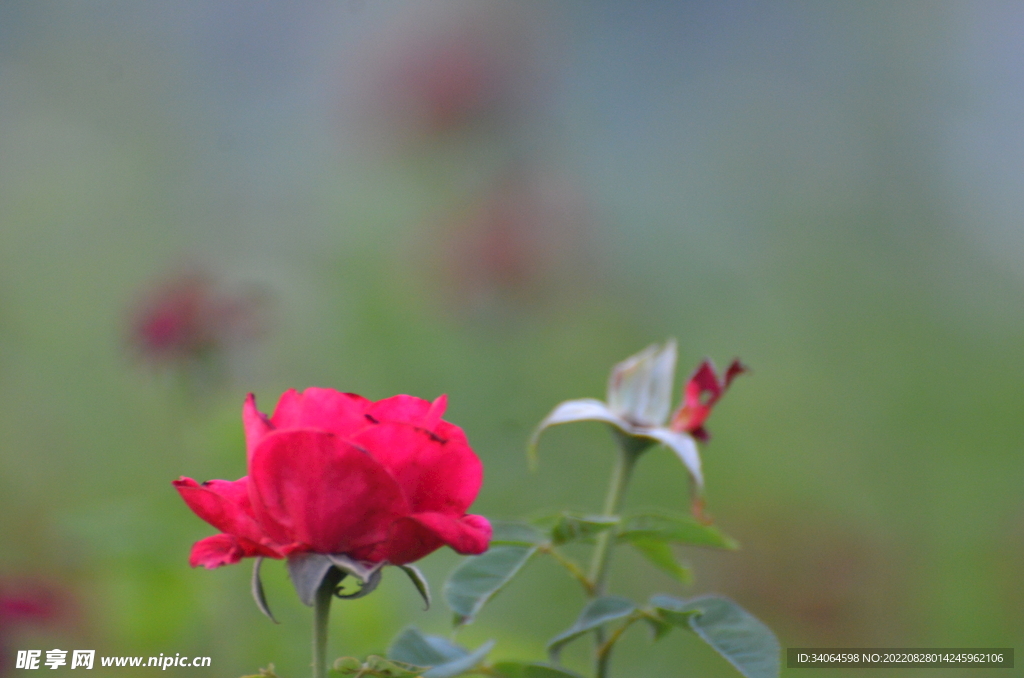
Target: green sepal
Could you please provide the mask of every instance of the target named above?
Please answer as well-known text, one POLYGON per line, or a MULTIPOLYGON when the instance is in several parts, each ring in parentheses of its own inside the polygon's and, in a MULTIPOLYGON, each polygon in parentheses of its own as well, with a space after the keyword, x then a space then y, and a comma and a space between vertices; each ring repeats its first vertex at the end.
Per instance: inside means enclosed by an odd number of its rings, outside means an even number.
POLYGON ((557 662, 562 648, 568 643, 609 622, 629 616, 636 610, 636 606, 628 599, 618 596, 604 596, 592 600, 584 607, 573 626, 550 640, 547 647, 551 661, 557 662))
MULTIPOLYGON (((372 571, 369 575, 368 580, 364 581, 359 589, 352 593, 342 593, 343 587, 338 587, 334 594, 337 597, 341 599, 357 599, 365 596, 373 592, 378 586, 382 578, 383 568, 379 568, 372 571)), ((344 578, 344 571, 342 576, 344 578)))
POLYGON ((425 602, 425 611, 429 610, 432 600, 428 582, 425 576, 418 568, 410 564, 399 566, 408 576, 425 602))
POLYGON ((579 674, 560 667, 555 667, 547 664, 539 663, 512 661, 505 661, 494 664, 491 668, 492 673, 501 678, 583 678, 579 674))
POLYGON ((357 578, 364 584, 369 584, 375 574, 379 572, 384 565, 384 562, 371 563, 355 560, 344 554, 327 554, 326 557, 340 570, 357 578))
POLYGON ((416 666, 430 667, 421 673, 422 678, 452 678, 479 665, 494 646, 495 641, 487 641, 476 650, 471 652, 443 637, 424 634, 414 627, 408 627, 394 640, 388 651, 388 659, 416 666))
POLYGON ((739 548, 739 543, 714 526, 701 523, 691 516, 664 512, 651 511, 629 515, 617 536, 618 541, 631 542, 638 540, 670 542, 695 546, 713 547, 734 550, 739 548))
POLYGON ((730 599, 715 595, 701 596, 686 601, 663 595, 656 595, 651 598, 650 604, 665 621, 674 625, 688 627, 736 668, 745 678, 778 678, 780 671, 780 645, 771 630, 759 620, 730 599))
MULTIPOLYGON (((302 603, 309 607, 313 606, 316 592, 327 574, 335 566, 326 555, 313 553, 301 553, 289 556, 287 560, 287 567, 290 578, 302 603)), ((338 571, 344 579, 345 573, 338 571)))
POLYGON ((662 541, 635 538, 629 542, 632 547, 654 565, 665 572, 684 585, 690 585, 693 579, 691 570, 677 561, 670 544, 662 541))
POLYGON ((455 613, 454 626, 460 626, 471 622, 482 607, 521 570, 523 566, 538 549, 534 546, 526 546, 508 545, 493 547, 483 554, 466 558, 450 575, 443 588, 443 594, 450 609, 455 613))
POLYGON ((263 560, 263 556, 257 556, 254 563, 253 571, 251 581, 251 592, 259 610, 269 618, 274 624, 280 624, 273 615, 267 602, 260 575, 260 568, 263 560))
POLYGON ((324 554, 306 552, 290 555, 287 559, 287 568, 292 582, 302 602, 308 606, 313 607, 316 592, 325 578, 329 576, 335 577, 339 584, 349 574, 361 581, 361 589, 351 594, 343 594, 336 590, 335 595, 340 598, 353 599, 362 597, 372 592, 380 582, 384 563, 365 563, 354 560, 343 554, 324 554))

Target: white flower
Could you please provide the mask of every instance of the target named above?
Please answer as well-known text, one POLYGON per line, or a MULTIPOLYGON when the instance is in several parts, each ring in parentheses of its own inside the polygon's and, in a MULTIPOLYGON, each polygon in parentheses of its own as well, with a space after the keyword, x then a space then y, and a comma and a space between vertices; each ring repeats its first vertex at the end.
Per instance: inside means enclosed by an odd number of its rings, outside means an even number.
POLYGON ((563 401, 539 424, 530 441, 530 453, 532 458, 540 435, 549 426, 579 421, 602 421, 610 424, 625 434, 650 444, 661 443, 673 451, 686 467, 699 491, 704 486, 700 458, 694 438, 686 432, 673 430, 667 426, 677 357, 675 339, 670 339, 662 346, 654 344, 615 366, 609 378, 606 403, 592 398, 563 401))

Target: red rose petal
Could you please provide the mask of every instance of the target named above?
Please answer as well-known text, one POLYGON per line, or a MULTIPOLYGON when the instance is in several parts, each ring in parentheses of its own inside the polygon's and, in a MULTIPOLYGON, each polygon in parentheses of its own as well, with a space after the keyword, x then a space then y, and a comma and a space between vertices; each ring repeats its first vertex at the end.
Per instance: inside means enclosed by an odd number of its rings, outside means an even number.
POLYGON ((442 546, 443 542, 434 532, 417 521, 407 517, 393 523, 386 540, 364 548, 353 554, 355 558, 372 562, 388 561, 396 566, 419 560, 442 546))
POLYGON ((310 550, 320 553, 347 553, 359 547, 384 540, 392 523, 409 512, 409 507, 397 483, 383 466, 367 453, 334 435, 320 431, 295 430, 274 432, 266 437, 255 451, 250 467, 250 495, 257 520, 270 536, 281 543, 299 542, 309 545, 310 550))
POLYGON ((193 545, 189 561, 190 566, 194 567, 201 566, 210 569, 239 562, 243 557, 262 556, 282 559, 282 555, 271 549, 259 545, 246 539, 240 539, 228 534, 219 534, 202 539, 193 545))
POLYGON ((372 402, 355 394, 338 392, 331 389, 315 388, 308 388, 301 393, 291 389, 282 394, 271 420, 276 429, 316 429, 333 433, 343 436, 348 436, 368 424, 365 415, 372 402))
POLYGON ((254 396, 251 392, 246 398, 243 408, 243 422, 246 440, 247 460, 250 460, 254 451, 261 440, 275 429, 268 417, 257 409, 254 396))
POLYGON ((190 508, 201 518, 222 532, 258 542, 265 537, 253 516, 248 497, 248 483, 245 477, 237 481, 213 480, 201 485, 192 479, 184 477, 172 483, 190 508))
POLYGON ((440 512, 456 517, 463 515, 478 494, 483 478, 482 464, 469 446, 460 428, 450 426, 457 431, 447 431, 452 436, 446 439, 424 429, 406 424, 382 422, 378 425, 369 427, 352 437, 352 441, 366 449, 397 481, 413 512, 440 512))
POLYGON ((375 562, 384 560, 394 565, 401 565, 421 559, 445 544, 462 554, 475 555, 487 550, 492 531, 489 521, 481 516, 471 515, 455 518, 438 513, 418 513, 394 523, 386 541, 366 548, 356 553, 354 557, 375 562))
POLYGON ((481 554, 487 550, 492 533, 492 529, 488 520, 482 516, 476 515, 466 515, 456 519, 437 513, 416 513, 411 518, 430 530, 435 534, 446 544, 460 554, 469 555, 481 554))
POLYGON ((444 394, 431 402, 417 397, 406 395, 398 395, 372 403, 366 413, 380 422, 400 422, 409 424, 433 431, 441 420, 447 405, 447 398, 444 394))

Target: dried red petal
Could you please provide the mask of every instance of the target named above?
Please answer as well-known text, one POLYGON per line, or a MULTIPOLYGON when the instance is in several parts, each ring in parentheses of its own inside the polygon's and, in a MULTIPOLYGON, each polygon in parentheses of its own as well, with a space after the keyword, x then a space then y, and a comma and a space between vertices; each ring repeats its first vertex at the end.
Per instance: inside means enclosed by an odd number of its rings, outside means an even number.
POLYGON ((734 360, 726 371, 724 379, 720 380, 710 360, 704 360, 684 386, 683 401, 680 407, 673 415, 669 426, 671 430, 688 433, 700 440, 705 441, 710 437, 703 425, 714 406, 724 393, 735 377, 749 370, 738 360, 734 360))

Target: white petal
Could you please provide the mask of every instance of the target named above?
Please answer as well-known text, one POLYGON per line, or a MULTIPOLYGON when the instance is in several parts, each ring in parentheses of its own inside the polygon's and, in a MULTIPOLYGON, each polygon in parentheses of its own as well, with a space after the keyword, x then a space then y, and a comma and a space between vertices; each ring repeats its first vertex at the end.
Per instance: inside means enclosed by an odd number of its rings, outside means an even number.
POLYGON ((607 422, 620 427, 627 424, 619 417, 604 403, 595 399, 580 399, 561 402, 541 423, 534 434, 534 438, 544 429, 549 426, 577 421, 594 420, 607 422))
POLYGON ((696 444, 693 438, 687 434, 672 431, 665 428, 652 428, 636 432, 657 440, 673 451, 686 467, 698 488, 703 488, 703 479, 701 469, 701 461, 696 444))
POLYGON ((631 430, 629 424, 619 417, 604 403, 595 399, 581 399, 562 402, 539 424, 530 439, 528 450, 532 464, 535 458, 536 447, 540 435, 547 427, 560 424, 581 421, 603 421, 625 430, 631 430))
POLYGON ((654 344, 615 366, 610 376, 608 386, 608 406, 615 413, 635 424, 646 426, 663 426, 670 410, 676 361, 676 344, 674 339, 669 339, 663 347, 654 344))

